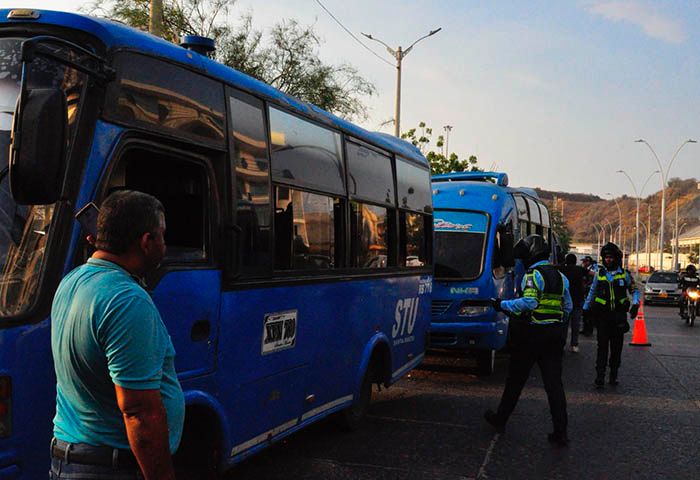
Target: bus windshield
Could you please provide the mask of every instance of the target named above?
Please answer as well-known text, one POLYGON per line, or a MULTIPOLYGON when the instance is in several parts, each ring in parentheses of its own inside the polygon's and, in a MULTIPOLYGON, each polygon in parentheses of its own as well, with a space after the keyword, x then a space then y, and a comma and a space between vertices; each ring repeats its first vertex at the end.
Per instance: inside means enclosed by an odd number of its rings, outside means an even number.
POLYGON ((481 212, 436 210, 434 214, 435 250, 435 278, 440 278, 468 280, 478 278, 483 270, 485 251, 485 246, 488 223, 488 216, 481 212))
MULTIPOLYGON (((20 91, 22 76, 21 49, 23 38, 6 37, 0 39, 0 266, 2 273, 0 277, 0 316, 13 316, 23 313, 32 306, 38 293, 40 274, 45 261, 45 252, 55 209, 55 205, 17 205, 10 192, 8 171, 10 134, 15 107, 20 91)), ((61 88, 67 95, 69 138, 73 137, 85 77, 76 71, 44 58, 35 58, 27 70, 29 88, 61 88)))

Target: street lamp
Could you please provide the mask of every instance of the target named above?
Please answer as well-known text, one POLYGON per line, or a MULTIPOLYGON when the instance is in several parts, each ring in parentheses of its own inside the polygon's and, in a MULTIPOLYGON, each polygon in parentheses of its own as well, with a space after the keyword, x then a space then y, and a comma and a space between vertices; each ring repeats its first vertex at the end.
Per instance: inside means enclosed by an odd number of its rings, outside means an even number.
POLYGON ((445 158, 449 160, 449 137, 451 132, 453 128, 453 126, 449 125, 444 125, 443 128, 445 132, 445 158))
POLYGON ((604 227, 602 226, 599 227, 599 224, 595 223, 592 224, 596 231, 597 249, 596 254, 597 257, 597 252, 599 252, 601 247, 601 234, 604 238, 605 231, 604 233, 604 227))
POLYGON ((648 142, 643 139, 639 139, 634 142, 637 143, 642 143, 646 145, 652 153, 659 167, 661 173, 662 189, 661 218, 660 233, 660 248, 661 252, 660 265, 660 270, 663 270, 663 264, 664 260, 663 256, 664 236, 665 208, 665 190, 670 169, 678 154, 685 145, 689 143, 697 143, 694 139, 689 139, 682 143, 675 152, 667 166, 665 171, 657 154, 648 142))
POLYGON ((617 200, 612 194, 608 192, 606 195, 610 196, 614 202, 617 208, 619 217, 619 223, 620 233, 618 237, 618 244, 622 244, 623 251, 624 249, 624 242, 622 238, 622 216, 621 209, 617 200))
POLYGON ((637 189, 629 174, 623 170, 618 170, 617 173, 623 174, 629 181, 632 187, 635 194, 636 204, 636 209, 635 242, 636 262, 637 274, 639 269, 639 237, 640 209, 641 197, 645 187, 651 178, 655 174, 660 173, 660 170, 656 170, 649 175, 639 191, 637 189))
POLYGON ((679 237, 683 229, 687 224, 688 223, 684 223, 679 227, 678 228, 678 223, 676 222, 675 242, 674 257, 674 269, 679 263, 679 237))
POLYGON ((613 243, 613 228, 611 223, 607 220, 605 220, 605 222, 608 226, 610 230, 609 242, 613 243))
POLYGON ((396 59, 397 79, 395 109, 395 116, 394 120, 395 126, 395 136, 400 138, 400 118, 401 96, 401 78, 402 60, 412 49, 418 42, 439 32, 442 28, 441 27, 431 31, 427 34, 413 42, 407 49, 403 50, 401 46, 400 46, 395 50, 381 40, 376 38, 369 34, 363 33, 361 34, 369 39, 376 41, 384 46, 390 54, 396 59))

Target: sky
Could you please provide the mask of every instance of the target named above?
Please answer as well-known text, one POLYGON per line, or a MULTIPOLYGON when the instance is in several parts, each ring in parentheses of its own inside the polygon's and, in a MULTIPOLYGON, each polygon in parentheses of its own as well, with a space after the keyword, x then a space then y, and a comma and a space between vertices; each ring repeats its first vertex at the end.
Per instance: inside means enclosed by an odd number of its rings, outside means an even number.
MULTIPOLYGON (((665 170, 679 145, 688 139, 700 139, 700 96, 697 89, 700 76, 700 30, 700 2, 671 0, 657 2, 642 0, 601 1, 585 0, 518 1, 494 0, 352 0, 238 0, 229 16, 234 25, 241 13, 252 12, 255 27, 265 30, 286 17, 313 25, 324 41, 318 54, 325 62, 353 64, 377 89, 377 94, 366 100, 371 116, 360 124, 367 129, 393 132, 393 125, 382 125, 394 115, 396 70, 369 52, 338 25, 321 6, 320 2, 347 28, 383 59, 394 62, 384 47, 361 36, 360 32, 370 33, 393 47, 406 47, 435 28, 442 27, 442 31, 416 45, 403 61, 401 130, 407 130, 422 121, 433 128, 435 136, 450 124, 449 150, 463 156, 476 155, 482 168, 508 172, 512 185, 601 195, 634 195, 631 183, 616 170, 626 170, 638 189, 658 166, 648 147, 633 140, 643 138, 654 148, 665 170)), ((677 156, 667 177, 700 178, 700 143, 686 145, 677 156)), ((88 1, 66 0, 26 0, 18 3, 0 0, 0 5, 76 11, 88 1)), ((657 176, 648 183, 644 193, 660 190, 661 179, 657 176)))

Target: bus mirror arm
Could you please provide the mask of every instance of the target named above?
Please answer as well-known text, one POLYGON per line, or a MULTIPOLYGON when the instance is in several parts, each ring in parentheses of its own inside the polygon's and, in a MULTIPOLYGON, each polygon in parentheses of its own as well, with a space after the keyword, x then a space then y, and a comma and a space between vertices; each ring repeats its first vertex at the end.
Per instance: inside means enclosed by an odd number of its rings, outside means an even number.
POLYGON ((505 268, 511 268, 515 266, 514 245, 514 237, 512 233, 504 231, 500 232, 498 249, 500 258, 500 264, 505 268))

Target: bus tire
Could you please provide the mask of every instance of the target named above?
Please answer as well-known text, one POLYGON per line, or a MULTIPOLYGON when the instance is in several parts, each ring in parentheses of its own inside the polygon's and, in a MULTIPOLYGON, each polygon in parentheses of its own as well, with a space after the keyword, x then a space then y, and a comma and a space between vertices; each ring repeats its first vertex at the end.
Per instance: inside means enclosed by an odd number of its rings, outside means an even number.
POLYGON ((221 437, 220 426, 215 415, 207 409, 195 406, 187 408, 182 440, 179 448, 174 457, 176 472, 179 478, 186 478, 192 480, 214 480, 218 478, 219 468, 219 461, 221 457, 221 437))
POLYGON ((358 429, 363 422, 365 418, 371 402, 372 390, 375 374, 375 366, 371 361, 363 378, 358 397, 354 399, 353 403, 345 409, 337 413, 334 417, 336 423, 342 431, 353 431, 358 429))
POLYGON ((478 374, 483 375, 490 375, 494 372, 495 362, 495 351, 490 349, 488 350, 478 350, 476 353, 476 358, 477 370, 478 374))

